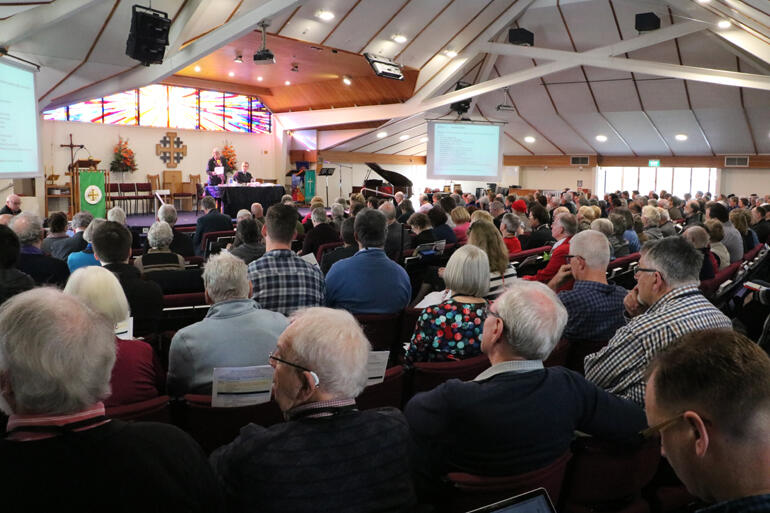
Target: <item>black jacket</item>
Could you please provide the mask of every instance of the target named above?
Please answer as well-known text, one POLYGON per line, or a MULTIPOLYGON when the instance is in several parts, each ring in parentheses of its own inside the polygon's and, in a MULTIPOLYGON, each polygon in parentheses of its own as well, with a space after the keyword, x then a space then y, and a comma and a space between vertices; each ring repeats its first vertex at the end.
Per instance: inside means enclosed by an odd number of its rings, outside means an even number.
POLYGON ((233 225, 230 217, 219 212, 213 209, 206 214, 198 218, 196 225, 196 231, 193 240, 194 251, 198 255, 203 255, 204 252, 201 248, 201 244, 204 234, 210 232, 233 230, 233 225))
POLYGON ((70 273, 66 262, 48 255, 32 253, 21 253, 15 267, 33 278, 36 285, 55 285, 61 288, 65 285, 70 273))
POLYGON ((71 253, 83 251, 86 247, 88 243, 84 240, 82 231, 76 232, 73 236, 65 239, 61 239, 51 245, 51 255, 54 257, 66 262, 67 258, 71 253))
POLYGON ((114 263, 103 266, 116 274, 126 295, 134 322, 134 336, 141 336, 156 332, 162 314, 163 304, 163 294, 161 288, 157 283, 143 279, 139 270, 132 265, 120 263, 114 263))
POLYGON ((527 240, 526 248, 521 248, 527 250, 553 244, 555 241, 553 237, 549 226, 545 225, 540 225, 532 231, 531 234, 527 240))

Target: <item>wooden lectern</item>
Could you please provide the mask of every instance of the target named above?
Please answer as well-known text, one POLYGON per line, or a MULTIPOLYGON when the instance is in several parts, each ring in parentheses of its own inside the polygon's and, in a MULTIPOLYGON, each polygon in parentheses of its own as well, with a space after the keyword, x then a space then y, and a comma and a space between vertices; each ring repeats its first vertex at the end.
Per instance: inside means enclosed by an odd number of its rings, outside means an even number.
MULTIPOLYGON (((72 206, 73 215, 80 211, 80 197, 79 176, 78 171, 82 169, 97 171, 97 165, 102 161, 90 158, 78 160, 71 164, 68 168, 71 180, 70 195, 70 203, 72 206)), ((109 189, 108 188, 108 173, 105 173, 105 195, 109 189)))

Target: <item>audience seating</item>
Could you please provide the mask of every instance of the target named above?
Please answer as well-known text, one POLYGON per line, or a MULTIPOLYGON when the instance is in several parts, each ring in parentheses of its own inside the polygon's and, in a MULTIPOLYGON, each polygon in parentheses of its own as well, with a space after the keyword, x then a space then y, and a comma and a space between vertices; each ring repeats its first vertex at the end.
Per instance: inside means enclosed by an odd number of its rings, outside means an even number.
POLYGON ((463 360, 452 362, 423 362, 414 364, 414 369, 411 389, 414 394, 432 389, 446 381, 454 378, 466 381, 472 380, 484 370, 490 367, 490 363, 486 355, 482 354, 481 355, 463 360))
POLYGON ((207 313, 210 306, 206 304, 204 292, 197 292, 193 293, 163 295, 164 306, 159 326, 159 331, 177 330, 203 319, 207 313))
POLYGON ((161 288, 164 295, 170 295, 196 293, 204 291, 201 269, 196 267, 176 270, 160 270, 144 273, 146 279, 156 282, 161 288))
POLYGON ((331 251, 336 248, 341 246, 344 244, 341 242, 332 242, 330 243, 321 244, 318 248, 315 257, 316 257, 316 261, 320 264, 324 254, 331 251))
POLYGON ((118 187, 120 195, 119 197, 125 200, 128 208, 126 208, 127 213, 131 213, 131 201, 133 200, 134 205, 133 212, 135 213, 137 210, 137 200, 136 187, 134 183, 119 183, 118 187))
POLYGON ((458 472, 452 472, 447 475, 447 480, 454 489, 454 493, 449 493, 445 498, 446 504, 441 507, 440 511, 461 513, 540 487, 545 488, 554 504, 558 503, 562 490, 563 483, 568 464, 572 455, 568 451, 554 462, 546 467, 522 474, 510 476, 482 476, 458 472))
POLYGON ((742 264, 742 260, 737 262, 733 263, 724 269, 717 272, 714 278, 702 281, 700 285, 700 289, 707 298, 713 299, 721 285, 727 281, 733 278, 742 264))
POLYGON ((149 421, 171 423, 171 418, 169 405, 170 397, 165 395, 148 400, 130 404, 106 408, 106 417, 120 419, 126 421, 149 421))
POLYGON ((152 212, 153 208, 154 201, 154 197, 151 186, 149 182, 135 182, 136 201, 144 203, 145 208, 142 209, 142 212, 152 212))
POLYGON ((543 247, 534 248, 527 250, 522 251, 515 253, 509 254, 509 261, 512 263, 519 263, 531 256, 535 255, 535 256, 550 252, 552 246, 541 246, 543 247))
POLYGON ((213 243, 218 242, 223 239, 229 238, 232 239, 235 235, 235 230, 226 230, 224 231, 220 231, 208 232, 204 233, 202 237, 200 249, 204 254, 205 258, 209 256, 213 243))
POLYGON ((226 408, 211 406, 211 396, 189 394, 184 396, 183 402, 175 412, 176 423, 191 435, 202 447, 206 453, 210 453, 215 449, 232 441, 239 433, 241 428, 250 423, 254 423, 266 427, 283 421, 283 417, 277 403, 272 400, 266 403, 249 406, 226 408))
POLYGON ((404 397, 405 383, 405 373, 403 367, 399 365, 390 368, 386 370, 383 382, 368 386, 356 399, 357 406, 361 410, 385 407, 392 407, 401 409, 404 397))
POLYGON ((402 348, 399 341, 400 329, 401 312, 390 314, 355 314, 354 316, 362 327, 364 332, 372 345, 372 349, 376 351, 390 351, 390 365, 395 364, 402 353, 402 348))
POLYGON ((416 324, 419 317, 422 312, 422 309, 418 308, 407 307, 402 313, 401 332, 399 340, 402 344, 406 343, 410 343, 416 328, 416 324))
POLYGON ((133 198, 126 195, 122 194, 121 187, 122 184, 115 182, 110 182, 107 187, 107 199, 109 202, 110 208, 116 206, 120 206, 124 205, 126 201, 128 201, 133 198))
POLYGON ((764 247, 764 244, 758 244, 757 246, 745 253, 743 257, 743 261, 752 261, 764 247))

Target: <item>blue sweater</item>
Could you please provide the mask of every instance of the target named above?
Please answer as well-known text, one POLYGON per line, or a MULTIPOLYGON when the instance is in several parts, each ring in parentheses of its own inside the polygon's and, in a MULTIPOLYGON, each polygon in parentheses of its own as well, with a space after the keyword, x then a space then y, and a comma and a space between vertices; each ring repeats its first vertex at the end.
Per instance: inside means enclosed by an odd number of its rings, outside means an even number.
POLYGON ((409 277, 403 268, 388 258, 382 248, 368 248, 359 251, 352 257, 336 262, 329 271, 326 277, 326 303, 328 307, 345 309, 355 314, 382 314, 398 312, 407 306, 411 298, 411 287, 409 277))

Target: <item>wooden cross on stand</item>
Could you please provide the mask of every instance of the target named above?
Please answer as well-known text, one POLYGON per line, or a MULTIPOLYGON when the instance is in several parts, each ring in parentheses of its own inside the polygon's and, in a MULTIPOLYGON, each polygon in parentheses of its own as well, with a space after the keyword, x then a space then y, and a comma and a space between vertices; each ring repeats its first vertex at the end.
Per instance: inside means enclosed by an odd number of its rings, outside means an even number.
POLYGON ((160 144, 156 144, 156 153, 164 163, 166 165, 170 168, 176 168, 177 166, 186 155, 187 151, 187 146, 182 144, 182 140, 178 137, 176 132, 167 132, 165 136, 160 140, 160 144))

